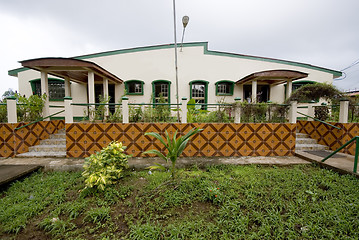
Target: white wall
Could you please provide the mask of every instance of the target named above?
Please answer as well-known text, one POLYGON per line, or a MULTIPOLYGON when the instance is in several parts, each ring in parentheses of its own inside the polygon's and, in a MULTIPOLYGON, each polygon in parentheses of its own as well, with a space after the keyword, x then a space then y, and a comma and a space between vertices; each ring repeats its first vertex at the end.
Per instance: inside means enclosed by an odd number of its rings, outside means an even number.
MULTIPOLYGON (((312 81, 332 83, 333 75, 327 72, 301 66, 297 66, 290 64, 276 62, 266 61, 259 59, 246 59, 237 55, 224 55, 204 54, 204 46, 184 46, 182 52, 178 51, 179 100, 183 97, 190 98, 189 82, 195 80, 204 80, 209 82, 208 89, 208 103, 215 103, 223 99, 226 102, 233 102, 235 97, 239 97, 243 98, 239 91, 240 87, 235 85, 233 96, 215 96, 215 82, 222 80, 229 80, 235 82, 252 73, 269 70, 293 70, 308 73, 308 77, 300 80, 308 80, 312 81)), ((115 55, 96 57, 91 57, 85 60, 94 62, 125 81, 130 80, 140 80, 144 81, 144 95, 128 95, 130 102, 135 103, 147 103, 151 101, 152 87, 151 83, 155 80, 168 80, 172 82, 171 87, 171 102, 175 103, 176 92, 174 58, 174 48, 164 48, 144 51, 122 53, 115 55)), ((40 78, 40 73, 32 70, 18 72, 19 89, 21 94, 28 96, 32 94, 29 80, 40 78)), ((86 85, 71 83, 71 90, 74 103, 87 103, 87 89, 86 85)), ((270 98, 271 101, 280 103, 284 101, 284 85, 273 86, 270 98)), ((82 116, 84 108, 79 107, 75 107, 75 116, 82 116)), ((124 93, 124 84, 122 84, 119 91, 120 93, 116 100, 116 104, 120 99, 118 98, 124 93)))

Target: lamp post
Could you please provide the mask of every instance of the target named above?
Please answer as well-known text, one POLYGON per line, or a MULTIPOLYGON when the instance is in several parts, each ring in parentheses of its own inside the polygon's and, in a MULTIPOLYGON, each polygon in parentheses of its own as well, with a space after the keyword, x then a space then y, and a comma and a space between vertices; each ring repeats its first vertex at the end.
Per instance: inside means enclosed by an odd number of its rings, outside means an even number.
POLYGON ((180 51, 182 52, 183 43, 184 37, 186 26, 187 26, 189 21, 189 17, 187 16, 183 16, 182 20, 183 28, 182 38, 181 43, 181 47, 180 51))
POLYGON ((178 72, 177 55, 177 47, 176 30, 176 13, 175 0, 173 0, 173 7, 174 25, 174 41, 175 59, 175 72, 176 90, 176 94, 177 112, 177 121, 180 122, 179 105, 178 87, 178 72))

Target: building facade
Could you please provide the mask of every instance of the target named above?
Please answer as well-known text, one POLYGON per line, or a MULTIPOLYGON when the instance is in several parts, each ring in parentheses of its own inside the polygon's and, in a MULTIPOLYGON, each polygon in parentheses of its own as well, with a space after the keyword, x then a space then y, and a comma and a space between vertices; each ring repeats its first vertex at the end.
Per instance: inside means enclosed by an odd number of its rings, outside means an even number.
MULTIPOLYGON (((176 90, 174 58, 175 53, 173 44, 128 49, 99 53, 70 58, 45 58, 22 61, 22 68, 10 70, 9 75, 18 77, 19 92, 26 96, 45 93, 49 96, 47 106, 54 105, 63 105, 63 97, 68 96, 72 97, 74 103, 92 103, 99 102, 99 96, 110 96, 110 102, 118 103, 122 96, 127 95, 130 103, 153 103, 162 98, 171 103, 176 103, 176 90)), ((334 78, 341 76, 341 72, 333 70, 302 63, 289 61, 208 50, 208 42, 184 43, 182 49, 178 48, 178 98, 195 99, 197 103, 234 102, 234 98, 241 98, 241 101, 282 103, 291 93, 295 89, 304 84, 317 82, 332 83, 334 78)), ((74 109, 74 117, 82 117, 87 108, 79 106, 74 109)), ((60 110, 55 108, 51 108, 43 114, 50 114, 60 110)))

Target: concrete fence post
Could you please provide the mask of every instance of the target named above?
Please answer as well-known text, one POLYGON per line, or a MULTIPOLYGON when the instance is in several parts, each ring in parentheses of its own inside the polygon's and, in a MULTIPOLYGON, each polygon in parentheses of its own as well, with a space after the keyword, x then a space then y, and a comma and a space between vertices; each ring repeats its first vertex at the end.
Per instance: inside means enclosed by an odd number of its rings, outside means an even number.
POLYGON ((308 118, 307 120, 309 121, 313 121, 315 119, 313 119, 315 116, 315 107, 316 103, 314 101, 310 101, 312 102, 308 103, 308 114, 306 114, 312 118, 308 118))
POLYGON ((183 97, 181 101, 181 123, 187 123, 187 105, 188 101, 186 97, 183 97))
POLYGON ((124 96, 123 98, 122 96, 122 115, 123 117, 122 122, 125 123, 129 123, 129 110, 128 101, 128 97, 124 96))
POLYGON ((234 115, 234 123, 240 123, 241 115, 241 111, 240 104, 241 98, 237 97, 239 98, 235 98, 235 102, 234 115))
POLYGON ((339 119, 339 123, 348 123, 349 107, 349 100, 348 100, 344 99, 346 100, 341 100, 340 103, 340 108, 339 119))
POLYGON ((65 115, 65 123, 73 123, 73 110, 72 101, 72 97, 67 97, 69 96, 65 97, 64 98, 65 115))
POLYGON ((291 101, 290 104, 289 115, 288 113, 289 117, 288 115, 289 121, 289 123, 296 123, 297 117, 297 101, 291 101))
POLYGON ((7 97, 7 113, 8 123, 17 123, 17 114, 16 97, 14 96, 9 96, 11 97, 7 97))

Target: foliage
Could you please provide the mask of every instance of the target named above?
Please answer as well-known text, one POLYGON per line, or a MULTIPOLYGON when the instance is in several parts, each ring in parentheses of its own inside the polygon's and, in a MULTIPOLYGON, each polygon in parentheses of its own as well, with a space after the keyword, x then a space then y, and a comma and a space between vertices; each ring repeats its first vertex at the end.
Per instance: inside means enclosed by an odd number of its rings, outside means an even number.
MULTIPOLYGON (((219 105, 217 110, 213 111, 210 111, 201 109, 201 105, 193 105, 197 103, 196 102, 195 99, 191 99, 188 101, 187 110, 187 122, 190 123, 214 122, 216 122, 227 123, 232 122, 231 116, 230 115, 232 108, 231 106, 221 106, 219 105)), ((224 104, 224 102, 223 101, 218 104, 224 104)))
POLYGON ((316 106, 315 109, 315 116, 314 116, 315 118, 320 120, 325 121, 328 119, 329 115, 329 110, 328 106, 322 105, 324 106, 316 106))
POLYGON ((264 103, 251 104, 251 103, 246 102, 242 102, 240 103, 241 113, 241 122, 265 122, 266 120, 266 113, 268 108, 268 104, 264 103))
POLYGON ((5 99, 1 101, 0 102, 0 120, 1 124, 3 122, 7 122, 7 106, 6 104, 7 100, 5 99))
POLYGON ((155 172, 149 176, 148 171, 134 171, 117 183, 106 188, 103 193, 98 192, 84 197, 82 192, 78 191, 84 187, 83 177, 77 172, 58 172, 36 173, 3 189, 0 194, 0 239, 27 239, 31 237, 35 239, 139 239, 144 240, 151 239, 359 239, 359 224, 358 220, 359 202, 358 179, 354 176, 339 174, 330 170, 320 168, 314 165, 307 165, 286 166, 224 165, 208 166, 202 169, 195 166, 183 169, 180 177, 168 182, 169 172, 155 172), (15 226, 21 227, 15 234, 15 226), (113 197, 125 194, 125 197, 113 197), (222 201, 216 201, 219 195, 222 201), (14 230, 7 233, 10 227, 14 230))
POLYGON ((119 179, 123 177, 123 170, 128 168, 128 160, 127 160, 129 156, 124 153, 125 148, 122 144, 115 141, 110 143, 107 147, 103 148, 99 153, 93 154, 89 157, 85 159, 84 170, 82 174, 86 179, 85 180, 86 188, 91 188, 98 189, 103 191, 106 186, 113 184, 119 179))
POLYGON ((2 98, 3 100, 7 98, 8 97, 17 95, 16 94, 16 90, 15 92, 14 90, 10 88, 4 92, 2 96, 2 98))
POLYGON ((17 233, 22 229, 25 228, 29 221, 34 217, 40 215, 47 206, 52 205, 57 205, 63 203, 66 195, 66 189, 73 185, 79 177, 78 173, 59 172, 47 173, 37 172, 30 177, 12 184, 6 192, 2 192, 0 196, 0 232, 17 233))
MULTIPOLYGON (((171 174, 173 179, 175 176, 175 167, 177 159, 182 153, 191 137, 195 134, 200 132, 203 129, 193 128, 195 129, 191 129, 188 133, 183 136, 180 136, 177 140, 177 131, 175 132, 173 137, 171 141, 169 134, 166 130, 165 133, 166 140, 161 136, 157 133, 152 132, 150 133, 145 133, 145 135, 148 135, 154 137, 160 141, 165 147, 167 150, 167 154, 166 156, 159 151, 157 150, 150 150, 143 153, 144 154, 154 154, 158 156, 167 162, 170 161, 172 164, 170 168, 171 174)), ((164 166, 160 164, 156 164, 155 166, 152 166, 149 168, 154 170, 157 169, 164 170, 165 168, 164 166)))
POLYGON ((46 98, 47 98, 46 93, 41 96, 36 95, 32 95, 28 98, 19 94, 16 94, 17 102, 17 111, 18 121, 21 122, 35 121, 41 118, 41 117, 45 117, 47 116, 42 116, 42 113, 46 98))
POLYGON ((332 84, 322 83, 313 83, 315 84, 310 84, 304 85, 293 92, 290 97, 286 101, 287 104, 291 101, 307 102, 320 98, 322 98, 328 101, 332 100, 333 103, 337 102, 342 98, 344 97, 344 93, 339 90, 334 86, 332 84))

